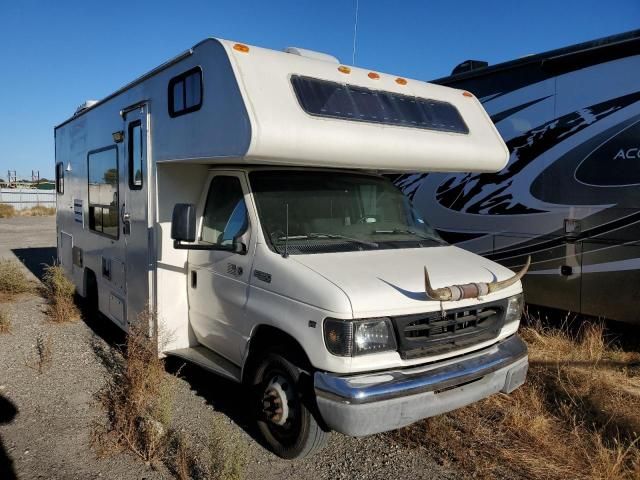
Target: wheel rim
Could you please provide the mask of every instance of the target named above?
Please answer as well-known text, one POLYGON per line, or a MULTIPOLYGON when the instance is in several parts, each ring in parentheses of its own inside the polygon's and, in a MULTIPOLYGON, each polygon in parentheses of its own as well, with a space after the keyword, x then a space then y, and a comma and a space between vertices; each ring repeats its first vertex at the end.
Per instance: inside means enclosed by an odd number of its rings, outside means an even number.
POLYGON ((284 445, 289 445, 297 440, 301 427, 301 419, 300 404, 296 387, 294 382, 288 374, 280 370, 273 369, 266 372, 262 398, 262 411, 264 420, 269 430, 276 440, 284 445))

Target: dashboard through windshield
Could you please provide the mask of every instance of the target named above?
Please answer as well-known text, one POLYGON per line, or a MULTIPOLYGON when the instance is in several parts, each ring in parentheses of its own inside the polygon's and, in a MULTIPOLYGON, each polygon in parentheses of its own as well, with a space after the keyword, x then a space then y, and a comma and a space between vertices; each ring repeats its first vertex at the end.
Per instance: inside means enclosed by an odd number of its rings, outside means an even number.
POLYGON ((264 233, 272 249, 281 254, 286 250, 288 254, 302 254, 399 248, 416 248, 438 246, 446 244, 412 206, 411 202, 389 180, 378 176, 340 172, 289 170, 258 170, 250 173, 249 178, 264 233))

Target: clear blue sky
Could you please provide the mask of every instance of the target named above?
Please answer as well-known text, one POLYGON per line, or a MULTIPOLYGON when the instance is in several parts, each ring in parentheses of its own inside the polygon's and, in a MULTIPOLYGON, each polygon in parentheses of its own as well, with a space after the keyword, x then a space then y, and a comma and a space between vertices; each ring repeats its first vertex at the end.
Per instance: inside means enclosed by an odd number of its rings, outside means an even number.
MULTIPOLYGON (((296 46, 332 53, 347 64, 351 64, 355 0, 183 1, 109 1, 21 0, 3 3, 0 13, 0 177, 5 179, 7 169, 17 170, 19 176, 29 176, 32 169, 40 169, 41 176, 52 177, 54 157, 53 126, 71 115, 77 106, 86 99, 99 99, 209 35, 277 49, 296 46)), ((356 65, 417 79, 431 79, 447 75, 456 64, 468 58, 483 59, 495 63, 640 27, 640 0, 535 0, 531 1, 463 0, 359 0, 359 11, 356 65)))

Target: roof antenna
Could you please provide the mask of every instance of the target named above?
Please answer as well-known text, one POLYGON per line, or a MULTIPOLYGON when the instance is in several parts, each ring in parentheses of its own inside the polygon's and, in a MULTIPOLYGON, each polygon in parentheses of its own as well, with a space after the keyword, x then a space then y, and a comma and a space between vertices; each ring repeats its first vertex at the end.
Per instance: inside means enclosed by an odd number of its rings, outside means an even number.
POLYGON ((355 14, 354 25, 353 40, 352 61, 352 65, 355 65, 356 53, 356 46, 357 32, 358 14, 359 0, 355 0, 355 14))

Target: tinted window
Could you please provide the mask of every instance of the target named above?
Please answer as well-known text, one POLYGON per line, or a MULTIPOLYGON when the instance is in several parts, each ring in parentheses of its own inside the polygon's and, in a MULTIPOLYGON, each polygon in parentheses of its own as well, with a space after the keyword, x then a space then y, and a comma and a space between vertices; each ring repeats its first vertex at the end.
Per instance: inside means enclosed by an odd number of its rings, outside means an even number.
POLYGON ((64 194, 64 170, 63 163, 57 163, 56 166, 56 190, 58 194, 64 194))
POLYGON ((248 225, 247 212, 241 185, 238 177, 224 176, 215 176, 211 183, 204 211, 202 231, 200 241, 216 245, 225 245, 230 246, 235 238, 244 233, 248 225))
POLYGON ((143 170, 143 144, 142 127, 140 121, 136 121, 129 124, 128 133, 128 163, 129 185, 131 189, 141 189, 143 184, 142 174, 143 170))
POLYGON ((411 127, 466 134, 469 130, 457 109, 450 103, 389 92, 372 90, 361 87, 298 76, 292 76, 292 84, 298 100, 302 108, 311 115, 411 127))
POLYGON ((202 71, 200 67, 196 67, 184 73, 173 78, 169 81, 168 96, 169 116, 175 117, 189 113, 201 109, 203 92, 202 83, 202 71))
POLYGON ((118 161, 117 150, 115 146, 88 153, 88 192, 89 214, 89 228, 94 231, 117 239, 119 226, 118 219, 118 161))

